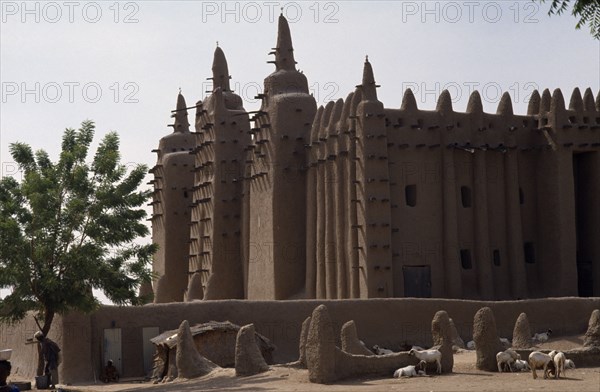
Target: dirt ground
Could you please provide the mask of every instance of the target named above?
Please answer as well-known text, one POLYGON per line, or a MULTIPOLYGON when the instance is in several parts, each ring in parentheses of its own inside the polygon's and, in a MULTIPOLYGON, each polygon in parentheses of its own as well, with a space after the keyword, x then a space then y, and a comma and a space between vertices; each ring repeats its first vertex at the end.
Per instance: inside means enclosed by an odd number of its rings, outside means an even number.
MULTIPOLYGON (((182 382, 155 385, 148 382, 125 381, 118 384, 67 386, 62 390, 70 392, 118 392, 128 391, 147 392, 236 391, 359 391, 456 391, 460 392, 471 391, 512 391, 516 392, 527 391, 596 392, 600 391, 600 364, 594 368, 584 368, 566 371, 566 378, 557 380, 539 378, 534 381, 530 372, 518 373, 493 373, 483 372, 475 369, 475 360, 476 356, 474 351, 464 351, 454 355, 454 373, 448 375, 403 379, 371 377, 340 381, 332 385, 311 384, 308 380, 307 370, 276 366, 266 373, 244 378, 237 378, 233 369, 220 369, 203 378, 182 382)), ((539 348, 564 350, 581 346, 581 335, 550 340, 539 348)))

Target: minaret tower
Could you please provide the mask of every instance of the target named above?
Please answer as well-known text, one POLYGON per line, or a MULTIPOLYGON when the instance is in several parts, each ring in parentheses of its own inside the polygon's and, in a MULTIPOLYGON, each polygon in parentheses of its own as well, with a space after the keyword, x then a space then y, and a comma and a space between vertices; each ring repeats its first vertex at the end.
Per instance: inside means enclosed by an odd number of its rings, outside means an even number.
POLYGON ((216 46, 212 68, 213 92, 197 109, 196 122, 197 146, 194 151, 195 159, 195 186, 193 203, 192 236, 190 244, 190 285, 202 281, 202 290, 190 286, 190 292, 204 292, 204 299, 244 299, 244 279, 242 255, 242 195, 245 158, 245 150, 250 143, 250 131, 248 115, 242 105, 242 99, 231 91, 229 82, 230 78, 226 58, 221 48, 216 46), (196 273, 200 274, 201 279, 194 278, 196 273))
POLYGON ((188 243, 190 239, 190 206, 192 189, 194 181, 192 170, 193 164, 193 157, 189 154, 194 145, 194 140, 189 128, 188 116, 185 99, 180 93, 177 99, 177 106, 172 115, 176 121, 171 125, 175 132, 160 139, 159 149, 153 151, 158 154, 156 166, 149 172, 154 174, 153 184, 154 188, 152 226, 152 236, 153 242, 158 244, 159 248, 153 259, 153 271, 158 275, 158 279, 154 283, 155 303, 182 302, 187 285, 188 277, 188 243))
POLYGON ((250 234, 248 299, 282 299, 304 297, 306 266, 306 179, 307 151, 304 146, 309 143, 311 126, 316 112, 316 102, 309 92, 307 78, 296 69, 290 31, 287 20, 281 14, 279 18, 277 45, 270 54, 275 54, 275 71, 265 79, 261 110, 254 116, 255 124, 254 133, 255 145, 253 168, 250 190, 250 234))

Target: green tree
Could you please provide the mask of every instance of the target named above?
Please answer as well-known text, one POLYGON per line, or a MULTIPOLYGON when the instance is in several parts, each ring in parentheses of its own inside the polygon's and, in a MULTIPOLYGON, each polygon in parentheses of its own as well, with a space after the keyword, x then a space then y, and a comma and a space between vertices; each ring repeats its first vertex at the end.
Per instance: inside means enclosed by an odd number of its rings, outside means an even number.
MULTIPOLYGON (((573 0, 573 6, 571 14, 579 19, 575 29, 581 29, 584 25, 589 25, 592 36, 596 39, 600 40, 600 0, 573 0)), ((571 3, 571 0, 552 0, 552 1, 548 15, 560 15, 566 11, 571 3)), ((538 0, 542 3, 549 1, 550 0, 538 0)))
POLYGON ((0 288, 8 288, 13 291, 0 301, 0 322, 16 322, 23 319, 29 311, 34 311, 38 319, 42 320, 42 332, 47 335, 55 315, 76 311, 90 312, 98 307, 99 303, 92 293, 92 289, 101 289, 109 299, 118 305, 139 304, 147 300, 136 295, 140 284, 152 278, 148 266, 157 246, 153 244, 140 245, 134 240, 149 233, 143 222, 146 214, 142 206, 150 196, 150 190, 138 191, 148 169, 143 165, 137 165, 130 170, 120 163, 119 138, 115 132, 108 133, 101 142, 91 162, 86 162, 95 127, 92 121, 84 121, 79 130, 67 129, 62 136, 62 149, 58 162, 53 163, 44 150, 33 151, 29 145, 22 143, 10 144, 10 153, 24 175, 20 182, 8 176, 0 180, 0 288))

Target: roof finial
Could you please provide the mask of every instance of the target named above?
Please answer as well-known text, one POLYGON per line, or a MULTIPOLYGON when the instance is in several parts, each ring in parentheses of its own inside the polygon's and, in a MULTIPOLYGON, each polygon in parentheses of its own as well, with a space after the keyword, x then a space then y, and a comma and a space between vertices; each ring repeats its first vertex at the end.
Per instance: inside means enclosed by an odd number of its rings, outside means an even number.
POLYGON ((179 89, 179 94, 181 94, 182 90, 180 86, 179 89))
POLYGON ((284 7, 282 7, 280 8, 281 12, 281 15, 283 15, 283 13, 284 7))
POLYGON ((365 62, 366 62, 370 61, 368 59, 368 55, 366 55, 365 58, 365 62))
POLYGON ((219 47, 219 41, 216 41, 216 46, 219 47))

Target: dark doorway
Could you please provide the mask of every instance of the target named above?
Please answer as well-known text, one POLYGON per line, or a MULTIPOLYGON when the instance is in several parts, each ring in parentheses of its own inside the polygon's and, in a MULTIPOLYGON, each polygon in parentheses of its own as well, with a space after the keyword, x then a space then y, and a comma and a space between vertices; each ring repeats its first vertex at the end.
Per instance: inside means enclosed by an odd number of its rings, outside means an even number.
POLYGON ((582 297, 589 297, 594 295, 594 275, 592 259, 594 242, 600 240, 594 236, 595 226, 599 223, 594 221, 594 209, 598 207, 597 195, 590 191, 595 165, 594 165, 597 152, 587 152, 585 153, 573 153, 573 160, 576 225, 576 258, 578 278, 578 294, 582 297))
POLYGON ((404 297, 431 298, 431 271, 430 266, 403 266, 404 284, 404 297))

